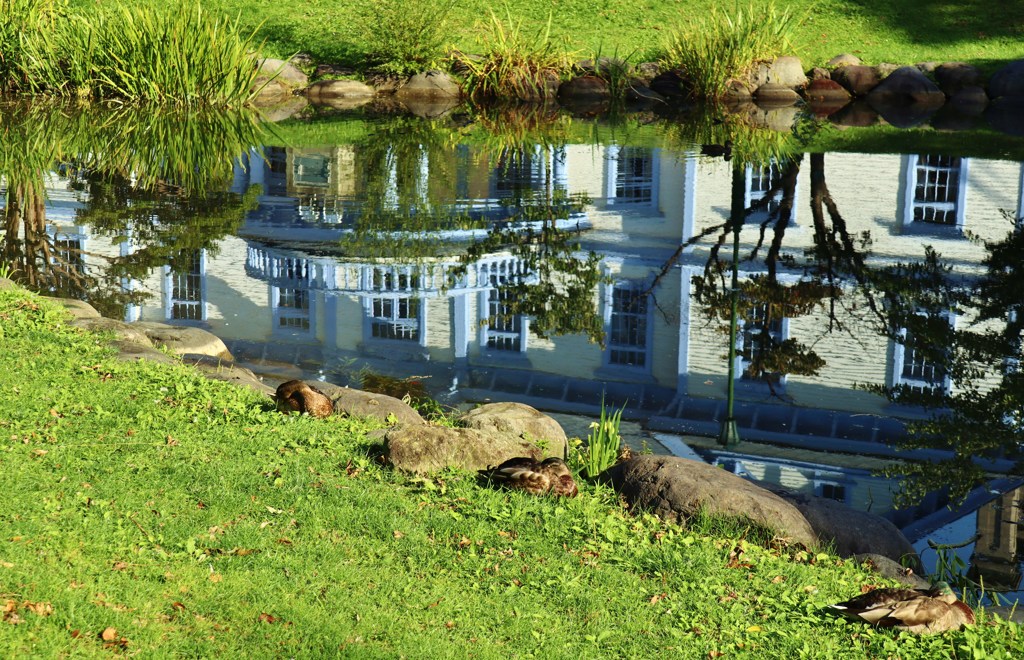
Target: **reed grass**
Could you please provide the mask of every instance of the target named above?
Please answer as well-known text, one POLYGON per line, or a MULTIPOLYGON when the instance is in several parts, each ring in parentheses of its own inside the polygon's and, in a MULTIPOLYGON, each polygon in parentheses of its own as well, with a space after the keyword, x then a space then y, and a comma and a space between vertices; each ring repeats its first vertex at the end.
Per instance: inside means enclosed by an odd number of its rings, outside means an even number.
POLYGON ((158 7, 127 5, 105 5, 71 12, 63 0, 0 0, 0 7, 9 23, 0 29, 0 91, 95 99, 112 99, 182 105, 238 106, 252 98, 259 73, 254 55, 259 46, 253 32, 243 33, 237 21, 208 14, 197 0, 185 0, 158 7))
POLYGON ((756 62, 791 52, 794 48, 792 37, 802 20, 788 8, 778 9, 773 1, 751 0, 746 4, 736 3, 730 13, 716 6, 706 15, 694 15, 680 28, 670 33, 664 47, 663 62, 669 68, 681 69, 685 74, 691 95, 696 98, 715 100, 723 96, 730 81, 744 75, 756 62))
POLYGON ((586 477, 592 479, 615 464, 622 449, 622 440, 620 432, 620 425, 624 407, 616 411, 609 413, 602 399, 600 417, 598 422, 592 423, 583 454, 583 470, 586 477))
POLYGON ((455 54, 456 63, 464 69, 467 93, 476 100, 541 101, 553 98, 562 75, 570 69, 572 56, 563 48, 558 46, 551 38, 551 15, 538 32, 532 35, 523 30, 523 21, 514 19, 510 9, 506 6, 506 17, 503 21, 492 11, 485 55, 479 58, 455 54))

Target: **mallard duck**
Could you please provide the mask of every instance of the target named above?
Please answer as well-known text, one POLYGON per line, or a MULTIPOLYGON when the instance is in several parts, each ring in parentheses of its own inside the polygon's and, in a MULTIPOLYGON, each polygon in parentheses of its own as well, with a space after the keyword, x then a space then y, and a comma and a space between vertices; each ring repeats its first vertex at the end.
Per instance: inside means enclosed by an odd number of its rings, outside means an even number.
POLYGON ((326 417, 334 413, 334 408, 331 399, 321 392, 301 380, 291 380, 279 385, 276 391, 275 396, 278 410, 288 415, 292 412, 305 413, 315 417, 326 417))
POLYGON ((958 599, 947 583, 939 582, 927 589, 885 588, 870 591, 846 601, 830 606, 838 613, 850 619, 866 622, 879 627, 890 627, 918 634, 935 634, 958 629, 975 622, 974 614, 970 607, 958 599))
POLYGON ((578 488, 567 465, 561 458, 554 457, 538 462, 528 457, 517 457, 508 460, 495 467, 479 471, 480 475, 491 483, 508 488, 521 490, 538 495, 550 494, 558 496, 573 497, 578 494, 578 488))

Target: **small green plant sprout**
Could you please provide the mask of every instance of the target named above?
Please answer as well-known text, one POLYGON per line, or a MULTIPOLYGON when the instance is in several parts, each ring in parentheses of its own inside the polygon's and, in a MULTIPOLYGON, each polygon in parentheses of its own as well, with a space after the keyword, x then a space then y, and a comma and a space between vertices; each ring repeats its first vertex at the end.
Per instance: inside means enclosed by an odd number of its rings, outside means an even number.
POLYGON ((587 478, 592 479, 605 470, 615 464, 620 454, 622 440, 620 432, 620 424, 625 405, 609 415, 603 399, 599 421, 591 424, 591 430, 588 435, 584 457, 584 471, 587 478))

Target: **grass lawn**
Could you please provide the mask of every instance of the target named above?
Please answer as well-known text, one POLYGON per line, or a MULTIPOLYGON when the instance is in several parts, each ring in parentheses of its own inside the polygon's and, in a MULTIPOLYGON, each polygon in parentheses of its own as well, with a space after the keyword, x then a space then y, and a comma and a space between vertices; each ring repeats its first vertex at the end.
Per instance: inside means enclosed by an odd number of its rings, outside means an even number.
POLYGON ((115 362, 103 338, 66 327, 61 307, 21 291, 0 291, 0 343, 6 363, 0 374, 0 590, 0 655, 6 657, 105 656, 119 651, 146 657, 321 657, 650 657, 851 658, 1022 657, 1024 647, 1021 627, 980 615, 977 627, 926 639, 847 623, 823 613, 823 608, 883 581, 834 556, 742 540, 743 526, 725 521, 697 521, 689 529, 625 515, 612 492, 585 484, 578 499, 558 500, 487 490, 463 473, 413 479, 379 465, 370 423, 359 419, 282 416, 254 392, 202 378, 187 367, 115 362))
MULTIPOLYGON (((807 66, 822 64, 838 53, 851 52, 869 63, 890 62, 902 64, 926 61, 967 61, 989 70, 998 62, 1024 57, 1024 2, 1000 3, 996 12, 990 0, 907 0, 895 3, 888 0, 793 0, 777 3, 807 17, 798 33, 797 53, 807 66)), ((732 8, 732 0, 523 0, 510 4, 513 19, 521 21, 527 34, 541 31, 549 15, 553 18, 551 36, 584 59, 597 53, 627 55, 637 61, 655 56, 668 32, 692 16, 704 15, 714 7, 732 8)), ((365 35, 375 27, 358 18, 358 10, 374 0, 206 0, 203 5, 208 10, 241 17, 243 25, 258 29, 270 53, 281 57, 301 50, 320 60, 358 64, 364 51, 365 35)), ((477 53, 487 36, 491 9, 504 19, 506 4, 479 0, 454 0, 448 13, 451 46, 477 53)), ((71 0, 74 5, 108 4, 115 0, 71 0)), ((442 7, 444 2, 429 0, 433 6, 442 7)))

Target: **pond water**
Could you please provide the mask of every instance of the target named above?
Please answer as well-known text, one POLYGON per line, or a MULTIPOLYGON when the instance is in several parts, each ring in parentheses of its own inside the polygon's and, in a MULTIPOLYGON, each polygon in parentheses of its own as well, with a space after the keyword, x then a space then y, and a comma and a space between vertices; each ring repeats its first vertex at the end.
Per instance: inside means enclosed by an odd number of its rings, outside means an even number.
POLYGON ((454 114, 441 120, 349 115, 266 128, 248 116, 102 115, 10 108, 0 111, 6 129, 0 160, 6 219, 1 257, 24 283, 46 293, 88 300, 109 317, 204 327, 223 339, 237 360, 274 383, 296 376, 432 398, 455 407, 490 400, 512 400, 589 419, 604 405, 622 408, 651 448, 716 463, 736 473, 839 501, 892 519, 919 547, 978 539, 960 549, 969 578, 1015 596, 1020 587, 1018 458, 1024 397, 1020 374, 1024 188, 1024 142, 1006 137, 874 132, 861 141, 842 135, 843 150, 824 151, 813 146, 825 129, 809 121, 791 132, 756 130, 737 118, 588 120, 562 116, 454 114), (896 459, 920 461, 914 477, 882 475, 896 459), (898 500, 899 487, 910 485, 911 505, 898 500))

